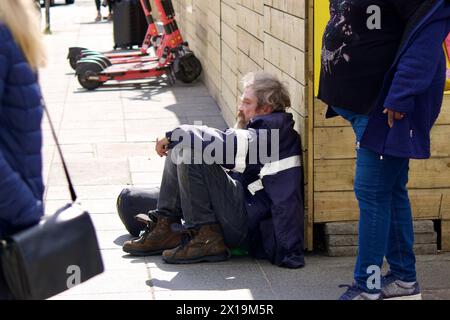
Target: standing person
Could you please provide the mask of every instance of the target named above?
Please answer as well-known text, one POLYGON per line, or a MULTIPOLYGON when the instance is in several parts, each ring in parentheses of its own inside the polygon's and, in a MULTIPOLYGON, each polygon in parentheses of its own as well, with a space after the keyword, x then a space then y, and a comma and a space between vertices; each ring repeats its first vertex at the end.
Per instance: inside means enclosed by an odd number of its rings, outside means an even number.
MULTIPOLYGON (((39 19, 33 2, 28 0, 1 0, 0 5, 0 155, 0 239, 26 228, 38 222, 43 214, 43 196, 44 188, 42 174, 42 165, 41 148, 42 144, 41 121, 43 112, 42 98, 37 76, 37 69, 45 63, 45 53, 40 32, 39 19)), ((11 297, 3 277, 3 272, 0 264, 0 299, 7 299, 11 297)))
POLYGON ((102 0, 104 1, 99 0, 95 0, 95 3, 97 11, 97 15, 95 19, 95 22, 97 22, 101 21, 102 17, 101 12, 101 5, 106 6, 104 7, 108 6, 109 13, 106 19, 109 21, 112 21, 113 17, 113 10, 112 6, 113 6, 112 0, 102 0))
POLYGON ((351 123, 356 135, 357 158, 354 190, 360 209, 358 254, 354 272, 354 282, 340 298, 344 300, 407 299, 421 299, 420 288, 416 278, 415 255, 413 250, 414 236, 411 207, 407 189, 409 160, 430 158, 430 131, 437 118, 441 108, 445 78, 445 57, 441 46, 449 30, 450 6, 446 0, 330 0, 331 18, 324 35, 324 40, 319 98, 329 105, 327 117, 340 115, 351 123), (384 276, 377 279, 385 256, 391 270, 384 276))
POLYGON ((163 260, 168 263, 194 263, 204 261, 221 261, 230 258, 230 248, 246 248, 253 257, 267 259, 280 267, 295 268, 304 267, 303 244, 303 207, 301 155, 301 143, 299 134, 295 131, 292 114, 286 112, 286 108, 290 107, 290 99, 287 89, 276 77, 264 72, 246 74, 243 80, 244 92, 239 109, 238 120, 239 128, 222 131, 204 126, 184 125, 169 132, 158 140, 156 146, 157 153, 166 158, 157 210, 150 212, 149 223, 141 237, 127 242, 123 246, 124 251, 133 255, 157 255, 162 253, 163 260), (170 225, 179 224, 182 218, 185 222, 184 229, 177 233, 170 225), (185 242, 182 234, 188 235, 185 242))

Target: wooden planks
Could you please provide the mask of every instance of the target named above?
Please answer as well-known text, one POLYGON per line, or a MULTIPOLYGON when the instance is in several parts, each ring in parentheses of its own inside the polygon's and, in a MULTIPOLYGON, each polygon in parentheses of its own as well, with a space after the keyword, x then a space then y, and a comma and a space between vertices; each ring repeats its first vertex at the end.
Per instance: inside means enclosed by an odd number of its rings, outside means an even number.
MULTIPOLYGON (((353 191, 335 191, 331 192, 314 192, 314 206, 315 210, 314 219, 314 223, 353 221, 359 219, 359 208, 353 191)), ((450 196, 450 190, 446 189, 426 190, 410 190, 410 196, 414 219, 440 219, 443 213, 441 207, 443 195, 450 196)))

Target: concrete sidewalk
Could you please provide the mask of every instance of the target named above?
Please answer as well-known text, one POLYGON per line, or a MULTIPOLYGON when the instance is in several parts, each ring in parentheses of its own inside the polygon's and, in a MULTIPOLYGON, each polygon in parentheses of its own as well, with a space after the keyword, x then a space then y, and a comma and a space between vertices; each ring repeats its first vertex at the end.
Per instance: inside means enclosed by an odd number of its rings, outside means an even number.
MULTIPOLYGON (((247 258, 234 258, 224 263, 187 265, 165 265, 159 257, 138 258, 125 255, 121 249, 122 243, 130 238, 116 214, 115 201, 121 190, 128 186, 149 187, 159 185, 164 159, 159 158, 153 150, 156 137, 180 124, 201 121, 206 125, 224 129, 226 125, 215 102, 201 82, 188 85, 178 83, 172 88, 161 82, 148 82, 139 88, 128 85, 106 87, 93 92, 87 92, 81 88, 66 59, 68 46, 81 46, 101 51, 110 51, 113 45, 112 24, 107 22, 93 23, 96 14, 93 0, 76 0, 75 5, 61 5, 53 7, 51 13, 53 34, 46 37, 50 59, 48 67, 41 72, 40 79, 44 95, 60 138, 63 150, 81 202, 91 212, 97 230, 106 270, 100 275, 52 299, 142 299, 147 300, 180 299, 335 299, 343 292, 337 285, 351 282, 352 278, 354 258, 331 258, 313 254, 307 255, 307 266, 300 270, 289 270, 276 267, 265 261, 258 261, 247 258)), ((418 272, 425 298, 431 299, 450 298, 450 255, 418 256, 418 272)), ((47 213, 51 213, 70 199, 63 173, 48 126, 45 120, 44 172, 47 189, 45 197, 47 213)))

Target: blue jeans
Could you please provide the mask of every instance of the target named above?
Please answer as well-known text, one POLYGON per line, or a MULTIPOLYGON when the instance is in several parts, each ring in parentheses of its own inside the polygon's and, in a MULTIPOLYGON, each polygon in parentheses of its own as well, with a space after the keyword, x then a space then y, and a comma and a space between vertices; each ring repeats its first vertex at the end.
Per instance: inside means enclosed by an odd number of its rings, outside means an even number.
POLYGON ((370 267, 376 266, 381 268, 385 256, 394 276, 400 280, 408 282, 416 281, 415 258, 413 249, 414 237, 412 214, 407 188, 409 167, 409 159, 377 154, 367 149, 360 148, 359 144, 366 128, 369 119, 368 115, 361 115, 341 108, 333 107, 335 112, 350 122, 356 135, 357 155, 354 191, 360 207, 359 234, 359 243, 358 254, 354 274, 355 281, 362 290, 373 293, 380 292, 379 288, 373 288, 373 284, 368 286, 368 280, 372 283, 372 273, 370 267))

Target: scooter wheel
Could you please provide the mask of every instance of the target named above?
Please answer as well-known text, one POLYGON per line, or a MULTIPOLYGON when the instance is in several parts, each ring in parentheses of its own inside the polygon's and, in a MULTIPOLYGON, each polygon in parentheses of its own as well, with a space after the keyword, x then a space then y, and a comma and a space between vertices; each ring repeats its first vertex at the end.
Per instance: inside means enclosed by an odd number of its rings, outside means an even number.
POLYGON ((94 80, 89 80, 89 77, 98 75, 100 73, 104 70, 103 66, 97 61, 87 61, 81 62, 83 63, 78 62, 76 72, 80 85, 84 88, 88 90, 94 90, 101 86, 102 82, 94 80))
POLYGON ((202 71, 202 66, 200 61, 196 58, 194 54, 190 53, 182 57, 174 63, 178 64, 175 67, 175 75, 177 79, 185 83, 191 83, 197 79, 201 75, 202 71))
POLYGON ((77 61, 81 58, 81 55, 82 51, 87 50, 86 48, 78 47, 71 47, 70 49, 69 47, 69 52, 67 58, 69 61, 70 65, 74 71, 75 69, 76 71, 76 65, 77 61))

